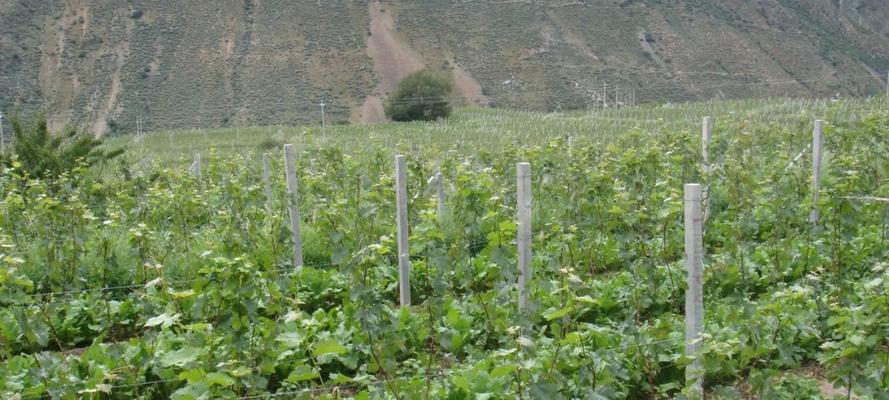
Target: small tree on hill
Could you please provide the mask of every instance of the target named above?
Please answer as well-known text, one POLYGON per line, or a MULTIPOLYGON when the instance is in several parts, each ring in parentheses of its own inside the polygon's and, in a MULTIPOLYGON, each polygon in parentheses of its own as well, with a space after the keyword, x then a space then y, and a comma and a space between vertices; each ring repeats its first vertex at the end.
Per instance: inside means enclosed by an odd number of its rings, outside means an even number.
POLYGON ((395 121, 428 121, 448 117, 453 109, 448 99, 453 89, 452 83, 446 78, 427 69, 413 73, 400 81, 395 91, 391 93, 387 99, 384 110, 387 117, 395 121))

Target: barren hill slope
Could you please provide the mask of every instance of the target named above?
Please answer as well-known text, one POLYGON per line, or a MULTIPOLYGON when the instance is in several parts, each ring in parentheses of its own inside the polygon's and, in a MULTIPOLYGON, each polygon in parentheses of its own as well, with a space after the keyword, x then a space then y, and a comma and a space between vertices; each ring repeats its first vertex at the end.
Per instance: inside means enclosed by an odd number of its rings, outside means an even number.
POLYGON ((382 99, 400 77, 425 66, 451 73, 465 102, 541 110, 579 108, 633 101, 670 101, 716 97, 796 95, 862 95, 882 92, 889 63, 889 1, 869 0, 819 0, 509 0, 487 1, 221 0, 211 1, 176 0, 7 0, 0 3, 0 111, 46 109, 54 125, 73 124, 101 133, 131 133, 139 116, 148 130, 155 129, 257 124, 296 124, 319 120, 321 100, 327 102, 330 120, 355 122, 380 120, 382 99))

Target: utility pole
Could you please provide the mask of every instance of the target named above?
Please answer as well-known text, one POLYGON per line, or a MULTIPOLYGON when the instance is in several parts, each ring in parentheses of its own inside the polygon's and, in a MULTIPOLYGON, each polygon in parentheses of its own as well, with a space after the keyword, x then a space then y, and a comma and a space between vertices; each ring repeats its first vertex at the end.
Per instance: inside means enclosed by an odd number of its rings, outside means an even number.
POLYGON ((3 115, 4 114, 0 113, 0 153, 5 153, 5 138, 3 134, 3 115))
POLYGON ((320 102, 321 111, 322 129, 322 133, 325 137, 326 135, 326 128, 325 113, 324 109, 326 105, 324 101, 322 100, 321 104, 320 102))
POLYGON ((889 71, 887 71, 886 89, 886 96, 888 100, 889 98, 889 71))

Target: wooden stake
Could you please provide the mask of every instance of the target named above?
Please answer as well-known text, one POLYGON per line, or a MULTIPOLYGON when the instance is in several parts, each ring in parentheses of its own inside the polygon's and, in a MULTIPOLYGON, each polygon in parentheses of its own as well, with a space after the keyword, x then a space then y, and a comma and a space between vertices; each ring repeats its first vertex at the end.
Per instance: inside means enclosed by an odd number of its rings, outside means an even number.
POLYGON ((303 258, 301 244, 300 219, 300 215, 298 207, 298 183, 296 175, 296 164, 292 144, 284 144, 285 163, 287 187, 288 205, 293 246, 293 262, 294 268, 299 268, 303 266, 303 258))
POLYGON ((266 198, 266 210, 268 214, 272 214, 273 193, 270 176, 270 158, 268 153, 262 153, 262 177, 264 185, 264 190, 266 198))
POLYGON ((518 307, 519 311, 526 309, 528 305, 529 294, 527 285, 530 281, 531 277, 530 265, 532 257, 531 243, 532 237, 532 204, 531 181, 531 165, 525 162, 517 164, 517 241, 518 263, 519 274, 518 283, 519 300, 518 307))
POLYGON ((813 132, 812 155, 813 198, 813 204, 810 216, 810 223, 817 227, 820 215, 819 214, 818 203, 820 199, 820 185, 822 173, 823 141, 823 120, 816 120, 813 132))
POLYGON ((686 357, 696 358, 686 368, 686 382, 690 390, 689 399, 703 400, 703 370, 702 361, 698 359, 702 345, 703 315, 703 230, 702 205, 702 190, 700 184, 685 184, 684 189, 684 207, 685 259, 687 270, 687 279, 688 287, 686 291, 685 307, 686 329, 686 357))
POLYGON ((407 307, 411 305, 410 274, 410 267, 408 235, 408 219, 405 157, 402 155, 395 155, 395 178, 396 200, 397 243, 398 247, 400 301, 402 307, 407 307))

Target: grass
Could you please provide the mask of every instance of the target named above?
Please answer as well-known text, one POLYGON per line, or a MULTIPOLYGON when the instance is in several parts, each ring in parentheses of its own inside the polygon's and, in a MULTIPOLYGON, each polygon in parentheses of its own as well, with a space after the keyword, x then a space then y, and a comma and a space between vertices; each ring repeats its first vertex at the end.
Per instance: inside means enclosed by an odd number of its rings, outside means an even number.
POLYGON ((139 137, 133 135, 110 138, 106 145, 110 147, 128 147, 128 157, 134 162, 150 160, 183 165, 190 162, 195 152, 201 152, 204 159, 234 154, 255 157, 263 152, 276 153, 284 143, 292 143, 302 148, 338 147, 346 153, 360 153, 371 147, 378 148, 382 146, 394 152, 416 149, 434 158, 443 151, 474 152, 504 148, 518 144, 544 143, 553 139, 569 137, 574 144, 594 143, 607 144, 611 138, 631 130, 655 133, 674 131, 698 131, 703 116, 712 116, 715 121, 715 133, 719 134, 727 129, 739 129, 737 124, 724 123, 730 121, 755 121, 809 130, 812 120, 819 118, 827 120, 857 120, 870 113, 885 110, 886 101, 882 97, 841 101, 796 99, 766 99, 701 102, 579 112, 543 113, 477 108, 460 108, 447 120, 424 123, 391 123, 371 125, 332 125, 323 130, 317 125, 295 126, 258 126, 220 129, 196 129, 152 132, 139 137))

